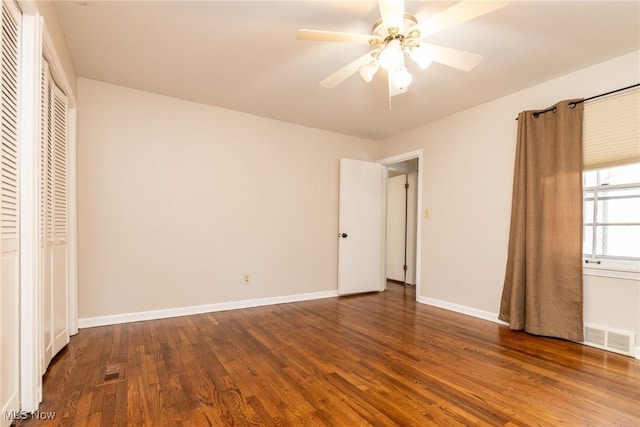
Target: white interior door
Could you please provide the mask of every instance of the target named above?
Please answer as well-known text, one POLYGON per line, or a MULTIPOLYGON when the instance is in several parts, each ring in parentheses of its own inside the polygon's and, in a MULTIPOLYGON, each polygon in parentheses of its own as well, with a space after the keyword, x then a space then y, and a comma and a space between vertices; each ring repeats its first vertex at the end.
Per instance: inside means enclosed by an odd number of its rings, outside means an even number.
POLYGON ((41 267, 40 271, 42 284, 42 316, 43 350, 42 373, 44 373, 53 356, 53 279, 52 275, 53 241, 53 133, 51 115, 51 88, 49 80, 49 72, 47 62, 43 61, 42 65, 41 96, 41 138, 40 161, 40 222, 41 260, 41 267))
POLYGON ((340 162, 339 231, 338 293, 342 295, 375 291, 380 291, 385 288, 384 273, 384 216, 385 210, 384 197, 385 167, 381 164, 342 158, 340 162))
POLYGON ((51 107, 53 122, 53 248, 52 256, 53 302, 52 320, 53 332, 53 355, 57 353, 69 342, 68 313, 68 203, 67 166, 67 99, 63 92, 53 83, 52 88, 52 103, 51 107))
POLYGON ((404 268, 405 262, 405 241, 406 235, 405 230, 407 194, 407 190, 405 189, 406 175, 402 174, 393 177, 389 177, 387 182, 386 231, 386 278, 401 282, 405 280, 405 272, 404 268))
POLYGON ((20 231, 19 210, 20 195, 19 168, 19 136, 20 132, 19 115, 19 99, 20 75, 18 67, 20 63, 20 47, 21 15, 14 2, 1 1, 0 22, 0 194, 0 427, 11 425, 11 413, 19 409, 20 335, 20 312, 19 235, 20 231))
POLYGON ((418 195, 417 191, 418 185, 418 172, 408 174, 409 191, 407 193, 407 208, 406 212, 407 218, 407 228, 406 232, 407 236, 407 271, 406 282, 409 284, 416 285, 416 274, 417 264, 416 255, 417 233, 417 199, 418 195))
POLYGON ((55 354, 69 342, 68 312, 68 224, 67 145, 67 99, 63 92, 57 87, 49 72, 47 62, 43 60, 42 78, 41 143, 40 211, 41 219, 41 271, 43 303, 42 311, 43 339, 43 374, 55 354))

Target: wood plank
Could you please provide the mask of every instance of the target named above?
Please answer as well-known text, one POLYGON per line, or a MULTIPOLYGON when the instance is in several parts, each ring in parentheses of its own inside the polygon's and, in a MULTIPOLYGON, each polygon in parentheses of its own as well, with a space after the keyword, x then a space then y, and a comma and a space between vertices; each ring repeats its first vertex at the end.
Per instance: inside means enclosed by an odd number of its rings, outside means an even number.
POLYGON ((209 425, 268 426, 301 425, 482 425, 640 425, 640 360, 556 339, 531 336, 496 324, 416 303, 414 289, 390 283, 386 292, 110 326, 81 330, 54 360, 45 378, 41 411, 56 411, 55 421, 23 420, 16 426, 45 425, 84 426, 88 425, 177 426, 209 425), (98 385, 102 367, 120 363, 126 364, 126 378, 119 383, 98 385))

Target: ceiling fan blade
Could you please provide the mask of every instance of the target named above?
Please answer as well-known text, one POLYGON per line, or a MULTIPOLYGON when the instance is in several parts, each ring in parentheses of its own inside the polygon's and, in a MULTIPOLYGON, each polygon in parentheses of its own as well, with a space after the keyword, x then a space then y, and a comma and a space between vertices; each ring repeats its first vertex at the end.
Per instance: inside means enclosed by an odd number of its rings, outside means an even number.
POLYGON ((345 43, 362 44, 369 45, 371 40, 383 41, 380 37, 372 35, 349 33, 315 30, 302 29, 298 31, 296 38, 298 40, 345 43))
POLYGON ((479 64, 484 56, 464 51, 431 44, 427 44, 432 51, 434 56, 433 61, 455 68, 465 71, 469 71, 479 64))
POLYGON ((341 83, 350 76, 358 71, 360 67, 374 60, 372 54, 377 50, 374 50, 361 57, 350 63, 341 69, 332 74, 320 82, 320 86, 326 88, 330 89, 335 87, 341 83))
POLYGON ((404 26, 404 17, 405 9, 404 0, 378 0, 378 2, 382 20, 384 25, 387 29, 392 28, 397 28, 401 33, 404 26))
POLYGON ((466 22, 504 7, 510 2, 508 0, 498 1, 468 0, 464 0, 439 13, 413 26, 407 30, 408 34, 417 29, 420 33, 419 39, 423 39, 431 35, 445 30, 456 25, 466 22))

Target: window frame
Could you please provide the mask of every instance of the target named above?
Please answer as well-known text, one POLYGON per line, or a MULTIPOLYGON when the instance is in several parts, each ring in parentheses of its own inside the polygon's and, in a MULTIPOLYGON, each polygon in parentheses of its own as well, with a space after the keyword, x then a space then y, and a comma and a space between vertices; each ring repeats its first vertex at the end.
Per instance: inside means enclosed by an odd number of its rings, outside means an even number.
MULTIPOLYGON (((583 233, 589 227, 591 228, 592 242, 592 247, 591 254, 587 254, 583 253, 584 266, 583 267, 583 274, 587 275, 628 279, 640 280, 640 259, 597 255, 597 227, 602 226, 640 226, 640 222, 598 222, 598 192, 604 192, 613 190, 636 189, 640 190, 640 181, 636 182, 617 184, 599 183, 599 175, 595 186, 584 186, 583 191, 583 214, 586 216, 587 211, 585 210, 587 201, 593 201, 592 222, 583 221, 583 233), (592 192, 592 197, 586 198, 592 192)), ((594 172, 594 170, 585 170, 583 173, 583 179, 587 173, 594 172)), ((610 169, 611 167, 602 169, 610 169)))

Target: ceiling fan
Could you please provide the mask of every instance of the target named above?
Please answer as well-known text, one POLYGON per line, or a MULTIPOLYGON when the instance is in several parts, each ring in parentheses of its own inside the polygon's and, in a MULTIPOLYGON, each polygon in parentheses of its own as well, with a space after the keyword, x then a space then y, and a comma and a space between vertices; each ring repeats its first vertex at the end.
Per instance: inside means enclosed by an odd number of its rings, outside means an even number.
POLYGON ((419 69, 426 69, 433 61, 465 71, 473 69, 482 59, 481 55, 427 43, 423 40, 436 33, 494 11, 506 6, 510 1, 463 0, 435 15, 421 22, 405 11, 404 0, 378 0, 381 17, 374 23, 371 34, 360 34, 302 29, 297 32, 297 40, 351 43, 369 45, 373 47, 372 51, 350 63, 321 81, 320 86, 327 88, 333 88, 358 71, 366 82, 370 82, 381 66, 388 73, 389 97, 404 93, 411 82, 412 76, 407 70, 405 62, 407 56, 418 65, 419 69))

